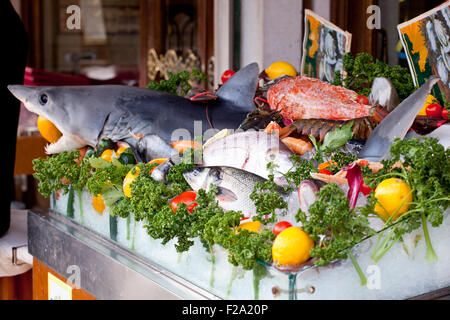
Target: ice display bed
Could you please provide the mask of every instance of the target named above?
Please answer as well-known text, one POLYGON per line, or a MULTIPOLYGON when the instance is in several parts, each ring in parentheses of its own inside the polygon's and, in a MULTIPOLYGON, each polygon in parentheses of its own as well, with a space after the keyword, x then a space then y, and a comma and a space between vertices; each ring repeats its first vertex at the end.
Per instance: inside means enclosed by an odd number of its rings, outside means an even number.
MULTIPOLYGON (((164 290, 172 292, 173 296, 160 295, 159 298, 165 297, 192 298, 192 295, 184 295, 165 283, 174 277, 181 280, 183 286, 198 294, 195 298, 218 299, 241 299, 245 300, 264 299, 407 299, 450 287, 450 231, 449 211, 445 212, 443 224, 438 228, 429 227, 434 248, 439 258, 438 262, 428 264, 425 260, 425 243, 420 229, 407 235, 403 243, 399 242, 375 265, 369 258, 376 238, 368 238, 352 250, 368 279, 366 287, 361 285, 357 274, 350 259, 334 263, 326 267, 307 267, 296 273, 282 272, 269 265, 262 265, 258 271, 246 271, 229 263, 227 257, 227 252, 216 244, 213 249, 214 256, 197 240, 190 250, 181 254, 177 253, 172 242, 162 245, 160 240, 154 240, 146 232, 143 222, 136 222, 132 217, 125 219, 111 216, 105 211, 101 216, 92 207, 92 196, 86 192, 61 195, 58 200, 53 195, 51 201, 51 210, 63 221, 69 221, 80 230, 86 230, 87 234, 96 235, 101 242, 119 246, 129 255, 157 267, 160 285, 164 290)), ((124 294, 129 290, 126 276, 119 274, 114 287, 124 294)), ((86 242, 89 237, 80 231, 71 233, 77 240, 86 242)), ((99 294, 99 298, 129 298, 131 296, 99 294)), ((114 263, 125 263, 125 259, 118 255, 113 255, 114 263)), ((158 298, 148 292, 143 294, 140 298, 158 298)), ((134 283, 134 290, 139 291, 140 283, 134 283)), ((97 269, 99 273, 97 281, 105 276, 97 269)), ((145 275, 138 267, 131 268, 145 275)), ((58 243, 52 243, 51 246, 58 246, 58 243)), ((44 249, 35 247, 34 251, 44 249)), ((43 231, 40 236, 46 236, 43 231)), ((143 281, 140 286, 146 286, 143 281)), ((95 255, 89 259, 95 259, 95 255)))

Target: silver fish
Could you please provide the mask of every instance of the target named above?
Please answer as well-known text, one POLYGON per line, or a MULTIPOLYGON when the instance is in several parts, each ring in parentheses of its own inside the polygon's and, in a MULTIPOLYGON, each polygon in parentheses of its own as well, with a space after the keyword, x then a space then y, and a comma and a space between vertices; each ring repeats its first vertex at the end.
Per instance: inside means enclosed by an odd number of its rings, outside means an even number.
POLYGON ((393 141, 397 138, 403 139, 413 123, 418 113, 425 103, 428 95, 430 92, 434 84, 440 79, 432 75, 421 87, 402 102, 390 113, 386 116, 369 137, 364 147, 358 155, 359 159, 365 159, 369 161, 378 162, 389 156, 389 148, 393 141))
POLYGON ((276 167, 274 174, 276 183, 280 185, 285 185, 285 180, 282 174, 287 173, 293 166, 293 162, 289 157, 294 154, 279 140, 278 134, 268 134, 264 132, 250 130, 243 132, 238 132, 215 141, 208 145, 203 151, 203 161, 202 165, 206 167, 219 166, 232 167, 246 171, 267 179, 270 172, 267 168, 268 163, 273 163, 276 167))
MULTIPOLYGON (((264 178, 246 171, 229 167, 198 167, 184 172, 183 176, 193 190, 197 191, 201 189, 209 191, 212 184, 219 190, 216 198, 223 209, 227 211, 233 210, 236 211, 242 211, 245 217, 253 217, 256 213, 256 208, 250 197, 257 183, 267 181, 264 178)), ((298 195, 298 191, 287 194, 283 193, 280 187, 280 194, 288 205, 288 212, 292 213, 291 221, 299 208, 298 195)), ((277 215, 282 214, 287 215, 286 211, 277 211, 277 215)), ((286 220, 285 216, 282 220, 286 220)))
POLYGON ((186 171, 183 175, 185 179, 194 191, 203 190, 209 191, 212 184, 219 190, 216 198, 223 209, 229 211, 231 210, 240 211, 246 216, 253 216, 256 212, 256 208, 250 197, 256 183, 265 181, 265 179, 249 172, 228 167, 201 167, 186 171))

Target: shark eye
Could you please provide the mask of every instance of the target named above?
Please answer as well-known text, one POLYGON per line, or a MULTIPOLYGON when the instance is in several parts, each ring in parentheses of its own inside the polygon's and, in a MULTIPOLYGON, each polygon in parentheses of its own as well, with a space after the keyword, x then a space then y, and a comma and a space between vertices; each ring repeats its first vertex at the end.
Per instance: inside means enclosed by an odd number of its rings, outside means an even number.
POLYGON ((43 105, 47 104, 48 100, 48 98, 47 94, 43 93, 45 94, 41 94, 39 97, 39 101, 41 105, 43 105))

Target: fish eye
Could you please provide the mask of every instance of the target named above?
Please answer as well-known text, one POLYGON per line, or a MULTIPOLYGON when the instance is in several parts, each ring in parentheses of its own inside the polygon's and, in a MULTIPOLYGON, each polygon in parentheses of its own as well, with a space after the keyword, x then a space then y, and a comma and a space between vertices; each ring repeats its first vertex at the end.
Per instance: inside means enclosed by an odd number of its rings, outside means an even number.
POLYGON ((43 93, 45 94, 41 94, 39 97, 39 101, 41 105, 43 105, 47 104, 48 100, 49 100, 47 94, 43 93))
POLYGON ((268 151, 266 155, 266 161, 269 162, 274 162, 276 161, 278 157, 278 153, 277 150, 272 150, 272 149, 268 151))

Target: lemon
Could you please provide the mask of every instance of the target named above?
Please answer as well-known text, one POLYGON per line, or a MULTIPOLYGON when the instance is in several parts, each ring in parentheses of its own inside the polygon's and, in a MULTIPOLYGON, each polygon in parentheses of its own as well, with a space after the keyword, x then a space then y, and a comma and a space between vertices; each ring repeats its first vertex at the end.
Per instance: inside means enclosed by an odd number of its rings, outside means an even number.
POLYGON ((434 103, 438 103, 438 101, 433 95, 429 94, 425 103, 421 110, 419 111, 418 115, 424 116, 428 115, 426 113, 426 108, 430 105, 434 103))
POLYGON ((123 191, 125 196, 129 198, 131 198, 132 197, 131 192, 131 185, 138 176, 140 172, 140 168, 139 167, 135 167, 135 168, 129 171, 125 178, 123 182, 123 191))
POLYGON ((314 242, 300 227, 290 227, 285 229, 276 237, 272 247, 272 257, 275 264, 282 266, 293 266, 301 264, 307 261, 310 257, 310 251, 314 246, 314 242))
POLYGON ((204 145, 203 144, 203 148, 205 148, 210 144, 213 142, 225 137, 231 134, 231 130, 227 129, 224 129, 222 130, 206 141, 204 145))
POLYGON ((409 203, 413 200, 410 186, 402 180, 397 178, 390 178, 385 180, 384 180, 376 187, 375 192, 375 198, 377 199, 377 203, 374 209, 377 214, 384 220, 386 220, 392 216, 391 220, 395 220, 401 215, 407 211, 409 207, 409 203))
POLYGON ((241 230, 246 230, 257 233, 260 231, 261 226, 261 222, 259 221, 253 221, 249 222, 243 223, 235 229, 235 233, 237 233, 241 230))
POLYGON ((270 79, 274 79, 284 75, 294 77, 297 75, 297 71, 293 65, 287 62, 283 61, 277 61, 279 62, 275 62, 265 69, 265 71, 267 75, 270 79))
POLYGON ((103 214, 104 211, 106 207, 105 206, 104 201, 102 195, 98 194, 98 195, 93 197, 92 203, 94 210, 96 210, 99 214, 103 214))
POLYGON ((42 116, 39 116, 37 120, 37 126, 39 131, 44 139, 48 141, 49 143, 53 143, 57 142, 62 135, 62 134, 56 127, 53 123, 42 116))

